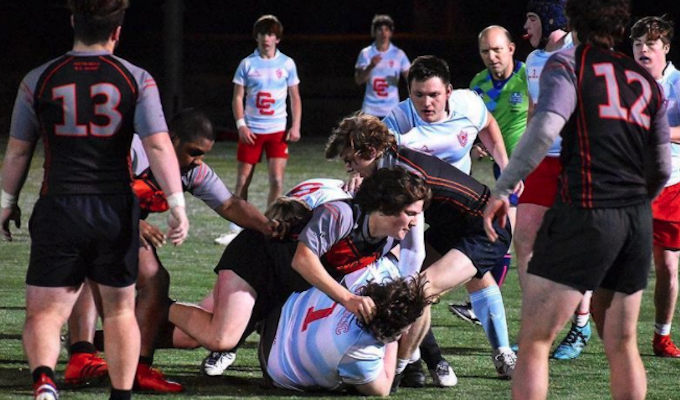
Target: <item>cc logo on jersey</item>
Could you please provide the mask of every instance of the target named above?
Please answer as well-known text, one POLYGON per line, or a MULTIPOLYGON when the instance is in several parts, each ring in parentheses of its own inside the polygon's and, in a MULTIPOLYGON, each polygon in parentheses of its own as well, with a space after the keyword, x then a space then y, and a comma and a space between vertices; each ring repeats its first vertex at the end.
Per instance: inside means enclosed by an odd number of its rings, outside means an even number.
POLYGON ((388 97, 387 88, 390 86, 385 78, 375 78, 373 81, 373 89, 377 96, 382 97, 388 97))
POLYGON ((275 99, 272 98, 271 93, 267 92, 258 92, 256 96, 256 105, 261 115, 274 115, 274 110, 270 108, 272 104, 275 103, 275 99))

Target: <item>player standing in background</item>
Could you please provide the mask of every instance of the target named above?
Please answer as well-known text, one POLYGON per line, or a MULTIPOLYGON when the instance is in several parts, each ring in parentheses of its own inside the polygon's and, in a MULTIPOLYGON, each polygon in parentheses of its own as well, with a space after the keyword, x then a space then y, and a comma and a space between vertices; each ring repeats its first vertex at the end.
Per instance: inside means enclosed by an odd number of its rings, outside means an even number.
POLYGON ((399 102, 399 81, 402 76, 406 81, 410 64, 409 59, 403 51, 390 42, 394 31, 394 22, 389 15, 375 15, 372 21, 371 34, 375 41, 372 45, 365 48, 361 51, 356 62, 354 79, 357 85, 365 85, 366 89, 361 112, 381 118, 385 117, 399 102))
POLYGON ((680 141, 680 73, 667 58, 674 32, 672 23, 664 17, 645 17, 635 23, 631 30, 630 38, 633 42, 633 54, 636 61, 651 74, 662 87, 667 100, 667 111, 668 121, 671 128, 671 141, 672 171, 671 176, 664 189, 652 204, 654 223, 654 242, 653 253, 656 276, 654 295, 655 309, 655 318, 653 344, 654 354, 661 357, 680 357, 680 351, 673 342, 670 335, 672 322, 678 294, 678 262, 680 258, 680 203, 677 198, 680 193, 680 141))
MULTIPOLYGON (((485 65, 486 69, 476 75, 470 83, 470 88, 479 94, 499 125, 508 157, 510 156, 526 127, 528 108, 527 81, 524 63, 513 59, 515 46, 508 31, 504 28, 499 26, 489 26, 480 32, 478 39, 479 53, 485 65)), ((481 325, 472 308, 470 301, 464 304, 450 304, 449 308, 453 314, 466 321, 481 325)), ((510 250, 491 272, 499 287, 503 284, 511 263, 511 255, 510 250)), ((510 222, 514 230, 517 203, 519 196, 513 194, 511 202, 512 207, 509 213, 510 222)), ((480 144, 473 146, 473 158, 475 150, 479 151, 477 157, 481 158, 488 154, 480 144)), ((494 162, 493 168, 494 178, 500 176, 500 166, 494 162)))
POLYGON ((129 151, 133 132, 139 133, 161 188, 169 195, 168 238, 175 245, 182 244, 189 226, 186 216, 178 166, 169 137, 155 82, 147 72, 112 54, 120 38, 122 25, 128 0, 71 0, 69 4, 73 14, 74 42, 72 51, 33 70, 22 81, 14 108, 9 141, 2 172, 2 210, 0 218, 5 236, 11 239, 9 220, 19 221, 19 210, 16 201, 25 180, 36 143, 41 135, 45 147, 44 182, 30 221, 31 255, 26 280, 26 320, 23 332, 23 343, 34 382, 35 397, 43 400, 58 399, 58 394, 54 379, 54 370, 60 349, 60 333, 86 280, 95 288, 103 311, 112 399, 130 399, 140 348, 140 335, 134 311, 139 241, 138 227, 139 215, 138 203, 130 187, 129 151))
MULTIPOLYGON (((560 160, 561 138, 557 136, 545 158, 525 180, 525 189, 519 200, 514 235, 514 240, 520 284, 523 290, 528 264, 532 255, 535 238, 545 213, 553 204, 557 193, 558 177, 562 169, 560 160)), ((564 8, 567 0, 529 0, 527 8, 527 19, 524 26, 531 45, 536 48, 527 58, 526 67, 530 100, 529 109, 529 119, 539 100, 539 79, 548 58, 556 52, 573 47, 572 35, 566 32, 567 19, 564 13, 564 8)), ((588 292, 573 314, 571 329, 554 351, 553 358, 565 360, 577 358, 591 337, 590 316, 590 298, 592 293, 588 292)))
MULTIPOLYGON (((415 59, 408 76, 409 98, 399 103, 383 121, 394 135, 397 144, 422 151, 443 160, 467 174, 471 172, 470 149, 478 136, 502 169, 508 160, 500 129, 494 117, 490 114, 480 96, 469 90, 453 90, 448 64, 444 60, 431 56, 421 56, 415 59)), ((492 275, 484 273, 464 284, 471 298, 472 307, 483 328, 492 347, 494 365, 500 377, 511 377, 515 354, 510 348, 503 302, 500 290, 492 275)), ((444 359, 431 331, 425 338, 420 349, 433 379, 438 386, 449 386, 445 377, 453 375, 453 371, 444 359)), ((402 379, 404 386, 420 387, 425 383, 419 360, 408 366, 402 379)), ((503 262, 504 257, 499 257, 498 264, 503 262)))
MULTIPOLYGON (((274 15, 263 15, 254 23, 253 36, 257 43, 257 49, 250 55, 241 61, 233 79, 232 110, 239 136, 237 155, 237 177, 234 193, 245 200, 248 200, 248 189, 254 173, 256 164, 260 162, 263 152, 267 153, 269 190, 267 204, 271 203, 282 194, 285 170, 288 158, 288 142, 297 142, 300 138, 302 106, 299 90, 299 80, 295 62, 277 49, 283 33, 283 25, 274 15), (292 120, 290 128, 286 131, 287 117, 287 107, 286 100, 290 97, 292 120)), ((234 236, 224 235, 215 240, 220 244, 227 244, 234 236)), ((230 230, 238 232, 241 228, 233 223, 230 230)))
POLYGON ((637 324, 643 290, 647 283, 652 251, 652 213, 650 202, 663 188, 671 173, 669 129, 663 92, 652 76, 632 59, 611 49, 623 39, 629 17, 630 4, 628 0, 569 0, 566 10, 578 47, 557 53, 550 58, 541 76, 541 100, 509 164, 500 177, 484 213, 487 232, 491 241, 496 238, 496 229, 490 225, 496 216, 504 220, 508 210, 508 196, 517 182, 539 164, 558 135, 562 137, 560 188, 555 203, 546 214, 538 234, 523 293, 518 362, 512 389, 514 399, 531 400, 547 398, 549 382, 549 354, 553 341, 587 291, 593 291, 593 314, 610 367, 610 390, 613 399, 644 399, 646 394, 646 376, 637 343, 637 324))

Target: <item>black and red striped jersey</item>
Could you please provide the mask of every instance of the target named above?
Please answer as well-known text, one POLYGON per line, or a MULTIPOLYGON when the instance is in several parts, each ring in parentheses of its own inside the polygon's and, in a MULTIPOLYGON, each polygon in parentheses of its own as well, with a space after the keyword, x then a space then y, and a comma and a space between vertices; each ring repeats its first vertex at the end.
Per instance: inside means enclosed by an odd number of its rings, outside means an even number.
POLYGON ((70 194, 106 194, 129 193, 131 177, 129 154, 132 136, 135 131, 143 137, 167 130, 155 81, 148 73, 124 60, 105 52, 89 53, 70 52, 45 64, 28 74, 22 83, 14 110, 11 135, 22 140, 37 140, 38 136, 42 137, 45 149, 44 178, 41 195, 70 194))
POLYGON ((425 212, 425 221, 431 226, 446 222, 452 219, 482 218, 483 211, 488 201, 490 194, 489 188, 472 177, 446 162, 434 156, 409 148, 400 146, 386 149, 378 164, 378 168, 387 168, 397 166, 405 168, 409 171, 423 178, 432 189, 432 198, 430 206, 425 212))

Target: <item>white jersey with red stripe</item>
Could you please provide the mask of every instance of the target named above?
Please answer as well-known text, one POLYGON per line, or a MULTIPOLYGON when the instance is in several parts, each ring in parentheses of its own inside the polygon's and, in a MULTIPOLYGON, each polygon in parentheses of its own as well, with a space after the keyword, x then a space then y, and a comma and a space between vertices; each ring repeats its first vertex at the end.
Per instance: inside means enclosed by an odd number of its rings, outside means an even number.
POLYGON ((286 196, 299 198, 309 205, 309 207, 313 209, 320 205, 330 201, 351 199, 353 196, 343 189, 344 181, 337 179, 313 178, 302 182, 297 185, 288 192, 286 196))
MULTIPOLYGON (((267 363, 267 371, 276 386, 296 390, 338 390, 348 385, 355 386, 369 383, 375 380, 384 369, 385 344, 357 325, 355 316, 315 287, 301 293, 295 293, 288 299, 283 307, 273 345, 267 363)), ((381 282, 399 277, 399 272, 391 258, 384 257, 369 266, 354 273, 355 277, 352 284, 345 283, 351 292, 356 293, 360 287, 371 281, 381 282)))
POLYGON ((284 131, 286 127, 287 109, 286 101, 289 87, 298 85, 300 81, 298 77, 296 66, 292 59, 277 50, 273 58, 267 59, 260 56, 259 50, 255 49, 254 53, 243 59, 239 65, 232 82, 244 87, 246 96, 245 103, 245 121, 249 129, 256 134, 266 134, 284 131))

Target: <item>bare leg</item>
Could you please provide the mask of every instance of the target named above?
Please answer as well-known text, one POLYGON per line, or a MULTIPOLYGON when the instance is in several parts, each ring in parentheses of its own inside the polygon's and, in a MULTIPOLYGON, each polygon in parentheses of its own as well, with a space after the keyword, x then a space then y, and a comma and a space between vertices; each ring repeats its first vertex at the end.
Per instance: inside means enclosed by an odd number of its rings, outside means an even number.
POLYGON ((598 332, 602 332, 605 351, 609 361, 610 367, 611 391, 613 399, 645 399, 647 387, 645 371, 637 345, 637 324, 642 294, 642 290, 630 295, 602 289, 598 289, 593 296, 594 308, 598 315, 596 322, 604 325, 598 327, 598 332))
POLYGON ((160 328, 167 320, 168 297, 170 278, 167 270, 163 267, 158 258, 155 249, 139 248, 139 274, 136 285, 137 293, 135 312, 141 335, 141 345, 140 354, 144 357, 152 357, 154 353, 156 340, 158 336, 160 328))
POLYGON ((513 399, 532 400, 544 399, 547 397, 549 376, 548 365, 548 358, 551 346, 556 336, 567 321, 583 295, 574 289, 531 274, 527 273, 522 302, 522 322, 520 331, 518 360, 514 374, 512 388, 513 399), (539 314, 542 318, 531 318, 539 314))
POLYGON ((533 253, 533 248, 537 233, 542 223, 543 217, 549 208, 534 204, 519 204, 516 213, 516 221, 513 240, 515 248, 520 285, 524 291, 528 265, 533 253))
POLYGON ((237 164, 237 176, 235 188, 234 193, 245 200, 247 200, 248 196, 248 190, 250 183, 251 183, 255 168, 255 165, 253 164, 244 163, 239 161, 237 164))
POLYGON ((288 160, 284 158, 272 158, 268 160, 269 189, 267 204, 269 205, 273 203, 276 199, 282 195, 283 191, 285 169, 288 160))
POLYGON ((175 303, 171 306, 169 316, 170 322, 196 340, 204 347, 212 351, 228 351, 237 345, 246 328, 251 315, 257 294, 251 286, 231 270, 224 270, 219 272, 218 278, 215 287, 215 306, 213 314, 195 305, 175 303))
POLYGON ((62 326, 66 323, 68 317, 79 294, 80 287, 65 287, 53 288, 28 285, 26 289, 26 318, 23 330, 23 345, 31 371, 40 366, 45 366, 54 369, 56 365, 60 349, 60 334, 62 326))
POLYGON ((90 287, 90 283, 87 280, 83 285, 79 296, 68 319, 69 345, 80 342, 86 342, 93 343, 98 316, 98 312, 92 291, 90 287))
POLYGON ((139 329, 135 315, 135 289, 134 285, 122 288, 113 287, 97 284, 98 289, 101 296, 103 315, 104 339, 111 382, 112 387, 119 390, 131 390, 132 388, 140 352, 140 336, 139 329))
POLYGON ((655 323, 662 324, 671 324, 676 304, 678 293, 678 263, 680 256, 680 251, 669 250, 659 246, 654 246, 653 250, 656 279, 654 294, 655 314, 655 323))

